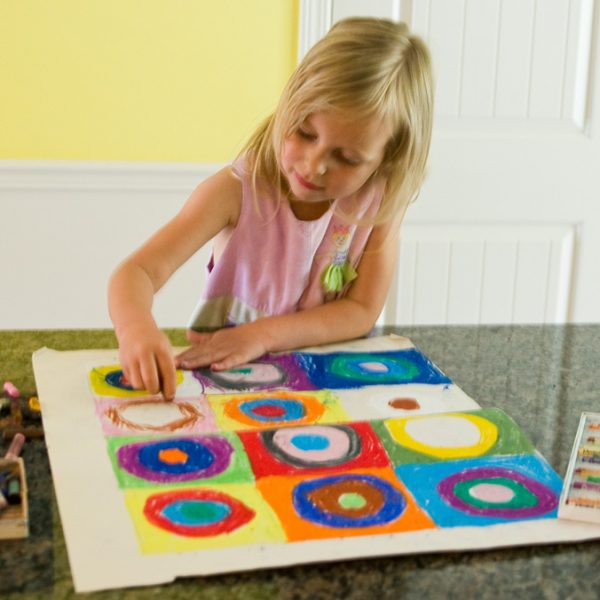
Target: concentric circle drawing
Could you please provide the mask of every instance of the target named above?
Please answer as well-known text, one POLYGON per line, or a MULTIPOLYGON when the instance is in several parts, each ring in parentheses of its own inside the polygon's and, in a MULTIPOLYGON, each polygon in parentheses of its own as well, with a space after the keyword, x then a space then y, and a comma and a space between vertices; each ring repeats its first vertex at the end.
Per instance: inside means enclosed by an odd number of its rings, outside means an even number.
POLYGON ((520 519, 534 518, 549 513, 557 507, 558 498, 552 490, 534 479, 512 469, 491 466, 469 468, 449 476, 439 482, 437 488, 441 498, 452 507, 467 514, 493 518, 520 519))
POLYGON ((240 501, 224 493, 215 490, 205 489, 184 489, 150 495, 145 503, 143 512, 149 522, 166 531, 189 537, 213 536, 234 531, 253 519, 255 512, 240 501))
POLYGON ((356 431, 349 426, 341 425, 313 425, 309 426, 262 431, 260 435, 265 446, 276 459, 297 467, 321 467, 341 465, 353 459, 359 455, 361 450, 361 441, 356 431))
POLYGON ((331 362, 330 371, 335 376, 354 380, 358 383, 379 384, 395 383, 399 380, 412 380, 419 374, 419 367, 413 362, 400 356, 388 356, 373 354, 351 353, 336 355, 331 362))
MULTIPOLYGON (((150 395, 147 390, 139 389, 134 389, 123 373, 123 371, 119 365, 106 365, 93 368, 89 373, 89 380, 93 391, 100 396, 124 398, 137 397, 146 397, 150 395)), ((176 382, 178 386, 183 382, 184 378, 181 370, 176 370, 176 382)))
MULTIPOLYGON (((285 370, 278 365, 270 363, 256 362, 252 362, 235 368, 224 371, 211 371, 209 375, 210 379, 217 385, 224 388, 234 390, 242 390, 253 389, 257 387, 261 388, 269 386, 278 386, 282 385, 286 382, 287 376, 285 370)), ((202 373, 206 376, 206 372, 202 373)))
POLYGON ((404 496, 388 482, 373 475, 359 474, 343 474, 301 482, 293 489, 293 505, 298 515, 305 520, 324 526, 344 528, 353 527, 365 527, 383 525, 397 519, 404 511, 407 505, 404 496))
POLYGON ((390 419, 385 422, 387 427, 395 441, 408 449, 439 458, 461 458, 481 456, 491 449, 498 439, 498 428, 492 421, 476 415, 465 413, 455 413, 453 414, 435 415, 398 419, 390 419))
POLYGON ((245 424, 257 427, 268 427, 309 424, 315 421, 324 413, 324 408, 317 398, 309 395, 282 391, 277 391, 270 393, 265 392, 242 396, 237 396, 227 402, 224 407, 224 412, 228 417, 245 424))
POLYGON ((133 475, 149 481, 164 483, 172 483, 212 477, 226 470, 230 463, 233 449, 229 441, 222 437, 216 436, 200 436, 196 437, 178 438, 137 442, 121 446, 117 451, 117 461, 122 468, 133 475))

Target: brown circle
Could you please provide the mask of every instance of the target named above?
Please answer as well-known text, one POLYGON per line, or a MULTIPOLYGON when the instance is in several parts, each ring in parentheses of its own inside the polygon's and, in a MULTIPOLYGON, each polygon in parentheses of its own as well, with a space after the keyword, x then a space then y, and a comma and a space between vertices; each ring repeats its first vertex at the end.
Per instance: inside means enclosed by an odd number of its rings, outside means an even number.
POLYGON ((327 485, 314 490, 308 494, 308 498, 311 503, 322 511, 336 515, 359 518, 376 514, 383 508, 384 502, 384 496, 382 492, 368 483, 358 480, 346 480, 327 485), (339 498, 344 494, 355 493, 361 496, 365 499, 365 505, 360 508, 344 508, 339 503, 339 498))
POLYGON ((182 428, 190 426, 197 421, 201 420, 203 416, 196 406, 186 402, 174 403, 169 401, 149 399, 151 400, 132 400, 113 407, 107 410, 106 415, 114 425, 125 427, 132 430, 149 431, 175 431, 182 428), (181 417, 163 425, 157 426, 135 423, 125 418, 121 412, 125 409, 133 406, 152 405, 159 405, 161 404, 169 404, 174 406, 179 410, 181 417))
POLYGON ((419 409, 420 405, 415 398, 405 397, 400 397, 390 400, 387 404, 394 409, 411 410, 419 409))

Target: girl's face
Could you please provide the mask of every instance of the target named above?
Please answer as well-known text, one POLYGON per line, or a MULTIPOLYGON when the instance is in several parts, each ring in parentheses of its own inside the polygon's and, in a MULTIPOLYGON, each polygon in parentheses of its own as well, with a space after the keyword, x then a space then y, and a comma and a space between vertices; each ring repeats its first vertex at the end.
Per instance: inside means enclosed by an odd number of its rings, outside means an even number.
POLYGON ((294 199, 300 202, 318 203, 348 196, 358 191, 380 165, 383 159, 386 145, 392 134, 391 125, 386 121, 376 118, 361 118, 355 119, 333 112, 318 112, 312 114, 294 131, 284 141, 281 158, 282 169, 294 199))

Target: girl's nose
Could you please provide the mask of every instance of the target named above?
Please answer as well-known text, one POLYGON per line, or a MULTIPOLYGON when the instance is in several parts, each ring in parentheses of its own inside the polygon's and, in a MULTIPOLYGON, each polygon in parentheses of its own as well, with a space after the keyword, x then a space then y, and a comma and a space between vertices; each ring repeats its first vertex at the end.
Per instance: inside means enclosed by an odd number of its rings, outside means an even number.
POLYGON ((325 174, 327 170, 327 165, 326 158, 320 153, 314 153, 308 157, 307 165, 311 173, 317 176, 321 176, 325 174))

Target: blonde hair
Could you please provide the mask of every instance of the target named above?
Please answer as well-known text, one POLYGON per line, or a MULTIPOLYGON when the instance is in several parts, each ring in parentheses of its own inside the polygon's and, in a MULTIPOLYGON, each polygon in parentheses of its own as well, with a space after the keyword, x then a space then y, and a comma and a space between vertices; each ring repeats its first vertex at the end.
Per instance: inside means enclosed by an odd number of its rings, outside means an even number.
POLYGON ((430 55, 424 42, 411 34, 406 24, 375 18, 350 18, 337 22, 325 36, 313 46, 289 79, 274 113, 259 126, 242 151, 254 185, 261 178, 287 194, 288 190, 279 162, 284 141, 314 112, 341 112, 361 118, 375 117, 388 120, 393 126, 393 133, 386 146, 383 161, 371 178, 380 177, 385 180, 384 197, 375 222, 384 222, 402 210, 414 199, 423 181, 431 136, 433 104, 433 85, 430 55))

